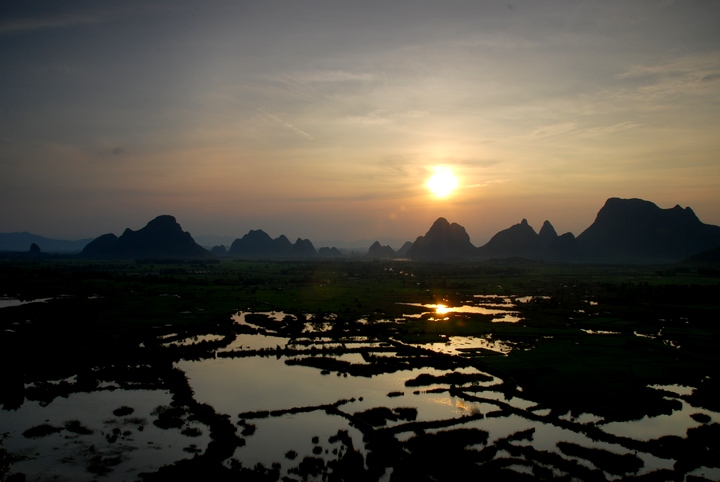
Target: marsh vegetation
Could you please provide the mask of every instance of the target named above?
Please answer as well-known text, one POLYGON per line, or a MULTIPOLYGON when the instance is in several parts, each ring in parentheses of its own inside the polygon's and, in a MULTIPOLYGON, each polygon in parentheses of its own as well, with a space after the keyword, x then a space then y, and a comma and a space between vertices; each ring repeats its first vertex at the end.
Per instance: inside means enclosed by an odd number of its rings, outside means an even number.
POLYGON ((12 301, 0 308, 0 351, 2 359, 0 433, 8 432, 4 450, 13 463, 4 471, 37 480, 159 480, 195 478, 211 480, 399 480, 456 480, 460 475, 513 480, 712 480, 720 478, 719 340, 720 286, 717 279, 677 268, 557 265, 515 263, 435 264, 372 261, 254 262, 231 260, 186 263, 82 261, 72 259, 0 260, 0 296, 12 301))

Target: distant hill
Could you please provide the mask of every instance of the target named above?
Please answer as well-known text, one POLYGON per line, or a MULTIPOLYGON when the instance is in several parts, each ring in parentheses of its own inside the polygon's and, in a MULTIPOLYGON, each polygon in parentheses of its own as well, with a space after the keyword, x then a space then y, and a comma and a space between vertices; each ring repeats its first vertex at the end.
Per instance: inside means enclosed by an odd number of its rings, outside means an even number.
POLYGON ((713 267, 715 268, 720 267, 720 247, 718 247, 713 249, 697 254, 685 260, 684 259, 684 263, 694 265, 706 267, 713 267))
POLYGON ((396 250, 396 257, 403 258, 407 257, 407 253, 411 247, 412 247, 413 243, 409 241, 406 241, 401 247, 397 252, 396 250))
POLYGON ((228 251, 229 256, 244 258, 253 258, 268 259, 277 258, 281 259, 288 258, 309 258, 317 255, 315 248, 310 240, 298 238, 294 244, 290 242, 286 236, 282 235, 277 238, 273 239, 266 233, 261 230, 251 230, 241 238, 235 240, 228 251))
MULTIPOLYGON (((653 203, 640 199, 609 198, 599 211, 594 222, 576 238, 572 233, 559 234, 548 220, 537 233, 526 219, 497 233, 484 245, 478 248, 472 244, 464 227, 440 217, 436 220, 424 236, 418 236, 414 243, 406 242, 397 252, 376 240, 367 251, 367 258, 405 258, 433 261, 511 259, 539 261, 640 264, 682 262, 713 264, 720 246, 720 227, 702 223, 690 207, 683 208, 678 205, 670 209, 662 209, 653 203)), ((28 233, 0 233, 0 250, 27 254, 32 246, 34 255, 57 252, 82 252, 83 256, 101 258, 157 257, 174 258, 210 256, 209 252, 197 244, 189 233, 184 232, 173 216, 164 215, 156 218, 138 231, 127 229, 119 238, 113 234, 105 234, 93 240, 64 241, 46 238, 28 233)), ((224 245, 213 245, 212 255, 256 259, 307 259, 317 257, 362 256, 364 249, 350 252, 324 247, 318 252, 310 240, 299 238, 293 244, 284 234, 274 239, 262 230, 251 230, 241 238, 235 239, 227 252, 224 245)))
MULTIPOLYGON (((464 227, 441 218, 436 221, 425 236, 420 236, 407 252, 407 257, 423 260, 475 259, 482 260, 515 258, 540 261, 645 264, 679 262, 696 254, 720 247, 720 227, 702 223, 691 209, 677 206, 671 209, 662 209, 651 202, 638 199, 609 198, 598 213, 595 222, 576 238, 571 232, 559 236, 550 222, 546 220, 538 234, 524 218, 520 223, 499 232, 480 248, 475 248, 470 242, 464 227)), ((706 256, 709 261, 716 253, 711 251, 706 256)))
POLYGON ((678 205, 670 209, 662 209, 651 202, 639 199, 629 199, 609 198, 598 214, 593 224, 577 237, 578 255, 582 261, 596 262, 632 263, 677 262, 694 255, 720 246, 720 227, 702 223, 689 207, 683 209, 678 205))
POLYGON ((528 224, 527 220, 523 219, 520 223, 497 233, 487 244, 477 249, 477 258, 484 259, 520 258, 532 260, 545 260, 562 261, 576 258, 575 236, 568 232, 559 237, 551 222, 546 220, 538 233, 528 224))
POLYGON ((88 244, 81 253, 84 257, 97 258, 193 258, 210 256, 209 252, 196 243, 188 232, 184 232, 173 216, 161 215, 152 220, 143 228, 137 231, 127 228, 119 238, 111 233, 100 236, 88 244))
POLYGON ((441 217, 437 219, 425 236, 419 236, 413 244, 407 251, 407 257, 414 259, 427 260, 461 260, 476 257, 476 248, 471 244, 465 228, 455 223, 450 224, 446 219, 441 217))
POLYGON ((379 241, 375 241, 368 250, 367 257, 374 258, 392 258, 396 256, 395 251, 388 245, 382 246, 379 241))
POLYGON ((322 247, 318 249, 318 256, 323 257, 339 257, 343 256, 342 252, 335 247, 334 246, 332 247, 322 247))
POLYGON ((212 247, 210 251, 212 255, 219 256, 226 256, 227 254, 227 250, 225 246, 223 245, 217 245, 212 247))
POLYGON ((0 251, 21 252, 27 252, 32 244, 36 244, 44 253, 80 253, 86 245, 92 241, 92 238, 77 240, 61 240, 49 238, 26 232, 15 232, 11 233, 0 233, 0 251))
POLYGON ((534 259, 541 256, 540 249, 540 240, 538 235, 535 231, 528 223, 525 218, 518 224, 514 225, 507 229, 501 231, 494 235, 487 244, 477 249, 477 256, 485 259, 494 258, 500 258, 517 257, 534 259))

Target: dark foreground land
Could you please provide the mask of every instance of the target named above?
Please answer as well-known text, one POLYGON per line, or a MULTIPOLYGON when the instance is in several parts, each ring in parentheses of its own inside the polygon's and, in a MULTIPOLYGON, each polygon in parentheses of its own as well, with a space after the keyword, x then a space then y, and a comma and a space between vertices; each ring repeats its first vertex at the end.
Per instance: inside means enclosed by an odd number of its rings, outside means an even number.
POLYGON ((457 480, 461 475, 490 480, 717 480, 720 475, 720 279, 688 268, 555 265, 532 263, 427 264, 393 261, 253 262, 230 260, 186 263, 165 261, 91 262, 71 258, 30 260, 0 259, 0 295, 7 299, 0 309, 0 433, 7 433, 0 454, 0 480, 83 480, 457 480), (435 311, 439 303, 457 311, 435 311))

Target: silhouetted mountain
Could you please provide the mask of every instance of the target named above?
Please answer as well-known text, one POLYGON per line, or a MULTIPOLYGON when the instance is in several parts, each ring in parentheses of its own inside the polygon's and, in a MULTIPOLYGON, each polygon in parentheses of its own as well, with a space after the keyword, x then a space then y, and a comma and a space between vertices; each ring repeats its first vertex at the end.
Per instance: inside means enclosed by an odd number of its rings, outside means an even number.
POLYGON ((317 253, 312 242, 308 239, 304 239, 298 238, 295 243, 292 247, 291 252, 293 257, 304 258, 313 257, 317 255, 317 253))
POLYGON ((638 199, 626 199, 610 198, 599 212, 594 223, 576 239, 571 232, 559 236, 550 222, 546 220, 538 234, 524 218, 520 223, 499 232, 485 245, 474 250, 464 229, 456 224, 451 225, 443 218, 438 219, 425 236, 421 236, 408 251, 408 257, 419 259, 463 259, 467 258, 488 259, 524 258, 534 260, 629 263, 677 262, 694 254, 720 246, 720 227, 702 223, 690 208, 661 209, 651 202, 638 199))
POLYGON ((718 247, 713 249, 699 253, 683 261, 684 264, 688 264, 705 267, 711 267, 715 268, 720 267, 720 247, 718 247))
POLYGON ((575 236, 570 232, 556 237, 544 250, 542 259, 550 261, 579 261, 577 242, 575 236))
POLYGON ((340 251, 335 247, 322 247, 318 249, 318 256, 323 257, 340 257, 342 256, 342 252, 340 251))
POLYGON ((90 242, 82 251, 82 256, 100 258, 187 258, 208 256, 209 252, 197 244, 188 232, 184 232, 173 216, 161 215, 152 220, 143 228, 137 231, 126 229, 120 237, 110 234, 103 235, 90 242))
POLYGON ((37 255, 41 254, 41 249, 36 243, 32 243, 30 246, 28 253, 33 255, 37 255))
POLYGON ((276 247, 273 243, 273 239, 262 230, 251 230, 241 238, 234 241, 228 251, 228 255, 235 256, 260 257, 271 255, 276 247))
POLYGON ((48 238, 26 232, 15 232, 13 233, 0 233, 0 251, 27 252, 30 245, 34 243, 39 246, 42 252, 47 253, 57 252, 70 253, 80 253, 87 244, 92 241, 92 238, 83 239, 74 241, 68 240, 60 240, 48 238))
POLYGON ((466 259, 476 256, 476 248, 471 244, 465 228, 455 223, 450 224, 445 218, 439 218, 435 222, 425 236, 419 236, 407 252, 407 257, 415 259, 436 260, 466 259))
POLYGON ((538 234, 534 230, 524 218, 520 223, 498 233, 485 245, 478 249, 478 258, 483 259, 500 259, 517 258, 531 260, 568 261, 577 260, 577 251, 575 237, 571 232, 558 236, 556 231, 550 222, 546 220, 538 234))
POLYGON ((670 209, 662 209, 651 202, 639 199, 628 199, 610 198, 598 213, 594 223, 577 237, 578 254, 582 260, 594 262, 631 263, 676 262, 687 258, 695 254, 720 246, 720 227, 702 223, 689 207, 683 209, 678 205, 670 209))
POLYGON ((367 257, 374 258, 392 258, 396 256, 395 251, 388 245, 382 246, 379 241, 375 241, 368 250, 367 257))
POLYGON ((557 240, 558 236, 556 231, 550 222, 546 220, 540 230, 538 234, 538 242, 541 248, 547 248, 553 244, 557 240))
POLYGON ((286 236, 282 235, 277 238, 273 239, 266 233, 261 230, 251 230, 241 238, 234 241, 228 251, 228 255, 243 258, 262 258, 266 259, 277 258, 304 258, 316 256, 317 254, 313 245, 309 240, 298 238, 295 244, 291 243, 286 236))
POLYGON ((86 245, 81 254, 87 257, 117 257, 118 238, 114 233, 109 233, 100 236, 86 245))
POLYGON ((217 256, 225 256, 227 255, 227 251, 224 245, 219 245, 213 247, 210 252, 214 255, 217 256))
MULTIPOLYGON (((541 253, 539 236, 529 224, 525 218, 521 222, 499 232, 491 238, 489 242, 477 250, 477 255, 482 259, 516 257, 534 259, 540 257, 541 253)), ((554 229, 550 225, 550 228, 554 234, 554 229)))
POLYGON ((413 243, 409 241, 406 241, 396 253, 396 257, 403 258, 407 257, 407 253, 411 247, 412 247, 413 243))

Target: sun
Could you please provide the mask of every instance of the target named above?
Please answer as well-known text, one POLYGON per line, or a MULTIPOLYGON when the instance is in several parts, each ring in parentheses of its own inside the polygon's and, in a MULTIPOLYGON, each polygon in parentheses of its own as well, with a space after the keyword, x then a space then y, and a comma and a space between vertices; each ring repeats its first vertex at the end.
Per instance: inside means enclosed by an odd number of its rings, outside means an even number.
POLYGON ((425 185, 433 194, 435 196, 439 198, 444 198, 448 196, 457 188, 459 183, 458 179, 449 168, 443 167, 433 167, 435 172, 426 183, 425 185))

